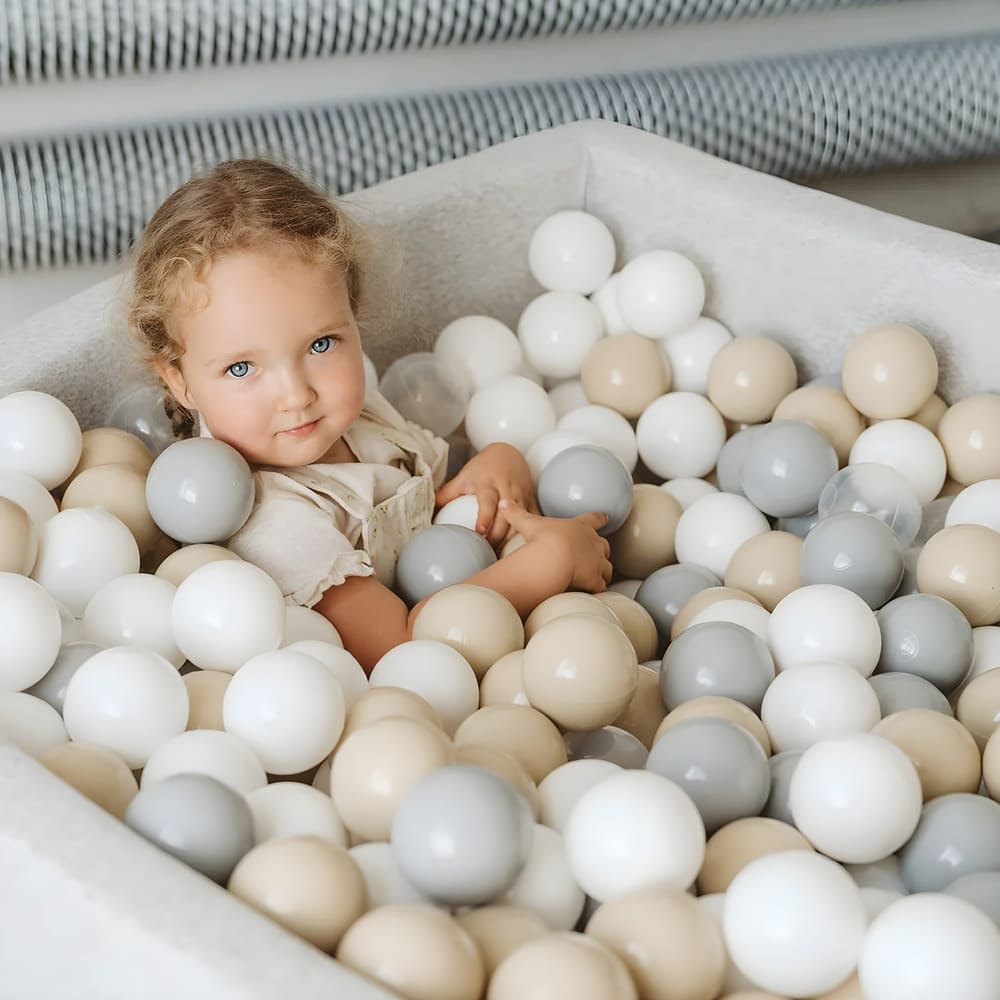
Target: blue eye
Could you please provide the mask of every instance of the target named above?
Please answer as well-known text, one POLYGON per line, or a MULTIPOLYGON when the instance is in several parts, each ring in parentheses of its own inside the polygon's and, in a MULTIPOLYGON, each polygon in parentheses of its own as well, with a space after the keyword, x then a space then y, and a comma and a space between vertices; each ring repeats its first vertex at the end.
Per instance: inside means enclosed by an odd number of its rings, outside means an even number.
POLYGON ((227 373, 238 379, 244 378, 250 371, 250 363, 244 361, 240 361, 230 365, 227 369, 227 373))
POLYGON ((319 338, 312 343, 310 348, 313 353, 321 354, 327 352, 333 344, 333 339, 327 335, 323 337, 319 338))

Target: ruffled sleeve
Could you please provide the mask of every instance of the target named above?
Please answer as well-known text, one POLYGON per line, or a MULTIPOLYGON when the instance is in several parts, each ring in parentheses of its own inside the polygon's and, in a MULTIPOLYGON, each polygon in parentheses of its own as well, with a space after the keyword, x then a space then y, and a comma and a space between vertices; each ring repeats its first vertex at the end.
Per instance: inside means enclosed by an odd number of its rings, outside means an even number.
POLYGON ((257 474, 256 479, 258 500, 246 524, 226 544, 231 551, 267 572, 278 584, 287 602, 309 607, 315 606, 328 588, 344 583, 349 576, 371 576, 374 571, 368 552, 359 549, 341 529, 337 511, 317 503, 307 490, 287 477, 257 474))

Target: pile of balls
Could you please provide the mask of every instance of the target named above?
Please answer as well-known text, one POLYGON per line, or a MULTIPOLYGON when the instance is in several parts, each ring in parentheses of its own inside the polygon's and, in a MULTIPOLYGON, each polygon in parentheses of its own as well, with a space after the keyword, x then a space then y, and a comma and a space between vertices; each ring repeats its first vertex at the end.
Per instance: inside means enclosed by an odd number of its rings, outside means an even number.
POLYGON ((460 582, 520 544, 514 535, 497 552, 475 531, 476 498, 454 500, 400 554, 396 588, 410 604, 426 599, 409 641, 389 652, 367 677, 329 622, 311 610, 286 605, 275 582, 220 544, 243 524, 254 502, 250 468, 230 447, 207 438, 148 448, 153 417, 126 406, 125 426, 84 431, 58 399, 27 390, 0 400, 0 734, 138 833, 353 969, 414 1000, 571 1000, 994 999, 1000 996, 1000 394, 942 401, 934 348, 916 328, 896 323, 861 332, 847 348, 840 373, 800 385, 793 356, 773 339, 733 335, 703 313, 705 281, 689 259, 667 249, 640 254, 615 273, 616 243, 601 220, 576 210, 550 216, 533 234, 528 259, 543 292, 525 307, 516 332, 488 316, 463 316, 441 331, 433 351, 401 358, 384 373, 379 387, 403 414, 450 438, 460 455, 506 440, 525 453, 546 515, 605 511, 616 580, 606 594, 556 594, 522 620, 502 595, 460 582))

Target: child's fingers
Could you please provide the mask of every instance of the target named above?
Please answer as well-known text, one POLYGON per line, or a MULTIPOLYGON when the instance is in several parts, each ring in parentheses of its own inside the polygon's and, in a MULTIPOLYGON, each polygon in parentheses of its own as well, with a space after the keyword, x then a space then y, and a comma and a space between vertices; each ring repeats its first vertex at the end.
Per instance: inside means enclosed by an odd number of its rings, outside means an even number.
POLYGON ((495 524, 498 504, 500 499, 498 493, 495 489, 488 487, 482 489, 475 494, 478 504, 478 514, 476 524, 476 532, 485 536, 495 524))
POLYGON ((459 481, 458 476, 440 486, 435 495, 435 502, 437 507, 443 506, 452 500, 463 494, 465 491, 459 481))
POLYGON ((530 530, 531 523, 538 516, 530 512, 510 498, 503 498, 499 504, 499 511, 505 519, 508 525, 516 532, 524 533, 525 528, 530 530))
POLYGON ((591 512, 577 516, 586 524, 592 527, 596 530, 603 528, 608 522, 608 514, 601 512, 591 512))

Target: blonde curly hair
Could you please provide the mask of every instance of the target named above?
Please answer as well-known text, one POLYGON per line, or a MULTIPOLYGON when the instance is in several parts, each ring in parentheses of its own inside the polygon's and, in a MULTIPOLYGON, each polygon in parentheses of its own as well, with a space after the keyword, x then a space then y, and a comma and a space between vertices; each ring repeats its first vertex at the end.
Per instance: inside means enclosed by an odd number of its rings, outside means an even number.
MULTIPOLYGON (((341 207, 287 166, 260 159, 243 159, 222 162, 187 181, 164 200, 143 231, 134 251, 128 325, 149 368, 156 362, 177 363, 184 349, 172 328, 172 320, 187 309, 196 308, 198 282, 204 279, 213 263, 228 253, 272 247, 291 250, 308 262, 344 274, 352 307, 357 314, 361 301, 360 263, 365 244, 364 235, 341 207)), ((194 431, 194 415, 165 391, 164 404, 177 437, 190 437, 194 431)))

